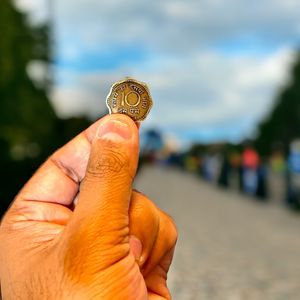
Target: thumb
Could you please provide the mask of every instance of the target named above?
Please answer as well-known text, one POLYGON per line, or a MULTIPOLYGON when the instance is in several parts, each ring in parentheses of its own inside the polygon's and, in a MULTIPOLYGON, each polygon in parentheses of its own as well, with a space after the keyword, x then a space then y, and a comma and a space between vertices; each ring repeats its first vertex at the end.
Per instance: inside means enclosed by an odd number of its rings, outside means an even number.
POLYGON ((137 125, 128 117, 120 114, 114 114, 105 117, 98 128, 97 134, 92 143, 90 156, 85 176, 81 184, 78 202, 70 222, 67 227, 67 231, 71 231, 72 236, 77 235, 76 241, 81 239, 81 246, 83 243, 83 238, 88 245, 90 241, 92 244, 106 243, 114 244, 118 241, 120 242, 121 235, 128 234, 129 219, 128 214, 132 188, 132 183, 137 169, 139 145, 137 125))

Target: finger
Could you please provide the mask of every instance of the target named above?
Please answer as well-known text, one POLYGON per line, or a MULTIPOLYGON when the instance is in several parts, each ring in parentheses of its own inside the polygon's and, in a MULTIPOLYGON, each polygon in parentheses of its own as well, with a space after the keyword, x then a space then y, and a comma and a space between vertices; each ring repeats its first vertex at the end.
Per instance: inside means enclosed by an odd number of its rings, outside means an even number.
POLYGON ((91 146, 91 141, 93 140, 96 131, 105 118, 99 120, 92 125, 50 156, 48 160, 44 163, 22 189, 16 200, 33 200, 57 203, 65 205, 70 205, 78 191, 80 181, 81 181, 85 173, 91 146))
POLYGON ((25 225, 25 222, 29 221, 42 222, 49 222, 55 224, 66 225, 70 218, 72 213, 70 209, 62 205, 57 205, 57 204, 39 201, 21 201, 12 206, 2 221, 2 225, 7 224, 8 226, 12 225, 16 227, 15 223, 18 223, 20 228, 29 225, 25 225))
POLYGON ((140 267, 148 289, 153 292, 149 294, 149 299, 170 299, 170 293, 167 287, 167 274, 172 261, 174 251, 177 238, 177 231, 173 220, 166 214, 157 208, 146 196, 134 191, 132 195, 131 203, 129 212, 130 222, 130 234, 137 238, 141 242, 142 248, 142 253, 138 261, 140 267))
POLYGON ((177 230, 174 223, 170 217, 164 213, 165 212, 160 211, 161 215, 160 224, 160 229, 157 238, 156 242, 153 248, 150 256, 142 271, 145 281, 148 290, 152 292, 149 295, 149 299, 171 299, 171 295, 169 290, 167 286, 167 274, 169 270, 173 257, 176 243, 177 239, 177 230))
POLYGON ((158 234, 159 226, 159 212, 155 205, 144 195, 138 192, 134 191, 132 194, 129 212, 130 235, 134 236, 140 241, 142 249, 141 253, 137 260, 140 267, 142 267, 149 257, 156 240, 158 234))
POLYGON ((97 121, 49 157, 49 158, 39 169, 23 188, 17 197, 17 200, 33 200, 56 203, 62 204, 68 206, 72 203, 79 189, 79 185, 85 174, 91 148, 91 144, 99 127, 110 116, 105 116, 105 117, 97 121))
POLYGON ((147 290, 151 291, 149 295, 149 300, 160 299, 171 299, 171 295, 167 285, 167 275, 173 256, 174 252, 174 248, 167 252, 159 264, 144 278, 147 288, 147 290))
POLYGON ((85 177, 81 185, 78 202, 73 215, 70 227, 77 231, 78 227, 85 227, 87 232, 97 230, 97 236, 99 232, 100 227, 103 233, 105 230, 112 231, 114 230, 121 231, 128 225, 128 212, 132 189, 132 182, 136 171, 138 160, 138 130, 136 125, 128 116, 122 115, 110 115, 100 126, 92 144, 89 161, 85 177))
MULTIPOLYGON (((161 262, 164 257, 169 253, 173 253, 177 240, 178 236, 177 229, 172 219, 166 214, 161 210, 159 215, 160 219, 159 224, 159 229, 155 244, 152 249, 151 253, 142 269, 142 273, 145 277, 155 269, 161 262)), ((169 266, 165 266, 166 271, 168 271, 169 266)))

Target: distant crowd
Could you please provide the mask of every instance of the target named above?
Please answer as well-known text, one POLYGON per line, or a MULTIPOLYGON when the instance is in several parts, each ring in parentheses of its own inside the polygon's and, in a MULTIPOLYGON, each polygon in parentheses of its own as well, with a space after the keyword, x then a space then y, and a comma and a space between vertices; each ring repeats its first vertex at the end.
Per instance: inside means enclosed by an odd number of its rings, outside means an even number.
POLYGON ((221 148, 209 147, 202 151, 179 153, 173 152, 163 159, 159 159, 155 153, 148 154, 148 161, 159 161, 165 164, 175 166, 185 171, 191 172, 207 181, 226 189, 234 189, 263 201, 271 201, 286 205, 291 208, 296 210, 300 210, 300 141, 296 141, 290 144, 290 150, 287 156, 280 150, 273 151, 272 155, 268 157, 261 157, 254 147, 249 144, 244 146, 242 150, 238 151, 237 150, 225 151, 221 148))

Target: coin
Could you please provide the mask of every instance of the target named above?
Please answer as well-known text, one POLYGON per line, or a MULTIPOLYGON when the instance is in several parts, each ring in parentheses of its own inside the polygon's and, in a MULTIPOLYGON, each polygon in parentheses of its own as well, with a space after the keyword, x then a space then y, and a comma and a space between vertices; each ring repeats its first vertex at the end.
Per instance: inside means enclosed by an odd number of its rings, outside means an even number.
POLYGON ((115 113, 120 113, 125 114, 132 118, 135 121, 141 121, 145 119, 151 109, 153 102, 148 88, 146 84, 138 81, 132 78, 127 78, 123 80, 115 83, 114 83, 111 88, 106 100, 106 103, 109 110, 110 114, 115 113))

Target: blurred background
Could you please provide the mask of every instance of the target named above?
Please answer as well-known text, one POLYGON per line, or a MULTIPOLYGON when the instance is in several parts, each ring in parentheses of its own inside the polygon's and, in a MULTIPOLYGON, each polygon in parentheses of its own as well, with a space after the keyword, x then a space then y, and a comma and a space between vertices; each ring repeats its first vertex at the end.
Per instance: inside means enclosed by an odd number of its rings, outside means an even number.
POLYGON ((239 1, 235 0, 167 0, 158 2, 131 0, 76 0, 0 0, 0 117, 1 213, 2 215, 20 188, 49 154, 107 112, 105 98, 112 84, 128 75, 149 84, 155 106, 141 128, 141 148, 140 169, 135 185, 149 196, 161 207, 171 214, 178 225, 180 237, 169 281, 175 299, 216 299, 220 300, 253 299, 300 299, 300 214, 300 31, 300 3, 296 0, 239 1))

